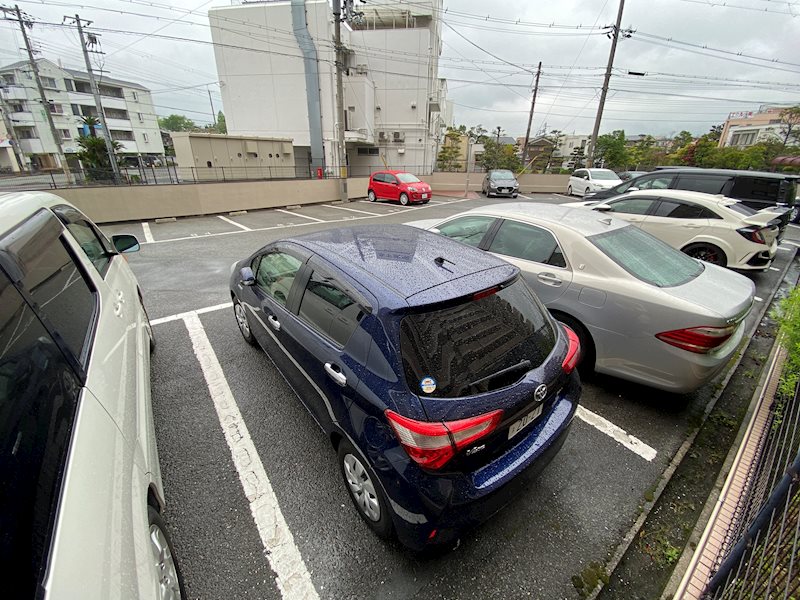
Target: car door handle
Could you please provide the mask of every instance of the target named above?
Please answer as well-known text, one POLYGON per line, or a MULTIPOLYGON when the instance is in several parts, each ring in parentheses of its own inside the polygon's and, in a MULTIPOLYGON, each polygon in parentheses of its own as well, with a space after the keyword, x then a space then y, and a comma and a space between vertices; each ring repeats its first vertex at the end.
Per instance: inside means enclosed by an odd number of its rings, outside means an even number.
POLYGON ((270 315, 266 318, 271 327, 276 331, 280 331, 281 326, 280 323, 275 315, 270 315))
POLYGON ((537 277, 542 283, 556 287, 560 286, 562 283, 562 279, 556 275, 552 273, 545 272, 543 273, 539 273, 537 277))
POLYGON ((328 374, 339 386, 344 387, 347 385, 347 380, 345 375, 343 374, 338 366, 329 362, 324 364, 324 368, 328 374))
POLYGON ((696 229, 702 228, 702 225, 689 223, 686 223, 682 225, 683 228, 696 229))

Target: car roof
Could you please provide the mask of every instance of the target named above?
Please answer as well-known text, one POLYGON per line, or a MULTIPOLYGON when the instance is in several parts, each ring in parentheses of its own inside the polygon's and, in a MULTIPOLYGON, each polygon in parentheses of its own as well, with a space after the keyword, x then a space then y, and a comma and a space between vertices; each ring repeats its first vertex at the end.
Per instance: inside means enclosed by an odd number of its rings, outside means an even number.
POLYGON ((625 227, 631 225, 627 221, 586 209, 582 207, 567 207, 559 205, 522 203, 518 202, 492 205, 474 209, 461 214, 477 213, 500 218, 515 218, 532 220, 541 223, 551 224, 572 230, 585 236, 589 236, 606 232, 625 227))
POLYGON ((12 229, 42 208, 46 208, 58 205, 70 205, 72 204, 60 197, 50 193, 34 191, 0 194, 0 234, 12 229))
POLYGON ((393 309, 444 301, 470 294, 507 281, 520 273, 517 268, 496 257, 446 237, 405 225, 364 225, 352 227, 329 229, 284 240, 304 247, 331 263, 378 296, 382 306, 393 309))
POLYGON ((379 170, 381 171, 376 171, 371 174, 372 175, 379 173, 397 174, 404 173, 409 173, 408 171, 400 170, 379 170))
POLYGON ((796 177, 796 174, 775 173, 762 171, 739 170, 727 169, 708 169, 696 167, 673 167, 666 166, 662 167, 655 167, 654 171, 647 174, 661 173, 663 171, 669 171, 670 173, 683 172, 687 174, 698 175, 728 175, 747 176, 764 178, 789 179, 796 177))
MULTIPOLYGON (((663 190, 639 190, 626 193, 624 197, 653 196, 682 200, 699 203, 712 204, 718 206, 729 206, 738 202, 737 200, 732 198, 723 196, 694 191, 684 190, 665 189, 663 190)), ((618 199, 616 198, 609 198, 608 201, 618 199)))

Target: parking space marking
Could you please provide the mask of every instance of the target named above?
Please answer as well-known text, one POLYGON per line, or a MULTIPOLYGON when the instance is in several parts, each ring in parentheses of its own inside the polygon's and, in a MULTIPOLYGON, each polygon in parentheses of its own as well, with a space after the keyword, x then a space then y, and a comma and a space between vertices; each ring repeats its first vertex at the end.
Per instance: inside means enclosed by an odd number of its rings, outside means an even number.
POLYGON ((222 215, 217 215, 219 219, 220 219, 228 223, 240 228, 245 231, 252 231, 252 229, 246 226, 236 222, 231 219, 226 217, 222 215))
POLYGON ((182 318, 191 339, 194 352, 203 373, 237 472, 271 568, 276 575, 276 583, 284 599, 319 599, 318 594, 313 584, 308 570, 283 515, 271 484, 215 353, 197 313, 192 311, 182 318))
POLYGON ((198 315, 225 309, 232 307, 232 301, 220 304, 206 307, 191 311, 176 314, 151 320, 151 325, 157 325, 172 321, 184 319, 191 315, 198 315))
POLYGON ((775 267, 769 267, 769 270, 774 271, 779 271, 781 270, 775 267))
POLYGON ((797 243, 792 241, 787 240, 783 240, 782 244, 788 244, 793 246, 797 248, 800 248, 800 244, 797 243))
POLYGON ((571 200, 572 200, 576 199, 572 196, 569 196, 557 193, 554 193, 555 196, 571 200))
POLYGON ((763 302, 763 298, 756 296, 754 296, 754 300, 757 302, 763 302))
POLYGON ((145 222, 141 223, 145 240, 146 243, 150 243, 154 242, 154 240, 150 227, 149 223, 145 222))
POLYGON ((333 205, 323 205, 327 208, 332 208, 342 210, 369 215, 376 216, 382 216, 377 213, 354 209, 349 208, 341 206, 333 205))
POLYGON ((447 201, 429 200, 429 203, 434 204, 445 204, 449 203, 447 201))
POLYGON ((276 211, 298 217, 308 219, 315 222, 325 223, 327 221, 313 217, 290 211, 282 209, 275 209, 276 211))
POLYGON ((625 447, 649 462, 651 462, 657 456, 657 451, 634 436, 630 435, 621 428, 599 415, 589 410, 582 406, 578 406, 576 413, 577 417, 604 433, 625 447))

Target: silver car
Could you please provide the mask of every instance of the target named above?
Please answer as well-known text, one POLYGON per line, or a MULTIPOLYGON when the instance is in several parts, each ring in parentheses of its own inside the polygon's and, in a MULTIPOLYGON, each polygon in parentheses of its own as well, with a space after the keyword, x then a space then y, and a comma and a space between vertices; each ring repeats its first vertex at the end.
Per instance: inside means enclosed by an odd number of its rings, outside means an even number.
POLYGON ((744 321, 754 302, 754 284, 742 275, 693 259, 624 221, 578 208, 513 203, 479 208, 441 220, 420 221, 408 224, 428 229, 493 253, 518 266, 529 284, 554 316, 575 330, 584 350, 583 367, 671 392, 688 393, 709 381, 723 368, 742 340, 744 321))

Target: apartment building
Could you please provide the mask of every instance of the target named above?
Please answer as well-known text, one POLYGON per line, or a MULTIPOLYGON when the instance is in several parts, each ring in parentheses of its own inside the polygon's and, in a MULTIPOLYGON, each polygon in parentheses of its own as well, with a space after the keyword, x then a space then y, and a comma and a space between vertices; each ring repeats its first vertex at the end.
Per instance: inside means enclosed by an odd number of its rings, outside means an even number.
MULTIPOLYGON (((314 173, 320 168, 329 173, 338 173, 335 49, 333 16, 328 0, 283 0, 255 2, 209 9, 209 19, 229 134, 292 138, 298 170, 314 173)), ((348 165, 351 175, 367 175, 371 169, 387 167, 431 173, 436 159, 436 146, 444 128, 451 123, 452 115, 446 104, 446 81, 438 78, 438 58, 441 52, 441 22, 442 0, 429 0, 400 5, 386 0, 372 0, 367 4, 355 4, 364 13, 342 24, 342 43, 345 49, 344 79, 345 135, 348 165)))
MULTIPOLYGON (((28 60, 0 67, 0 92, 13 129, 13 140, 19 144, 27 162, 24 168, 43 169, 59 169, 58 142, 54 140, 44 110, 50 111, 61 140, 68 163, 72 166, 79 166, 74 156, 80 149, 77 143, 78 137, 90 133, 80 120, 85 116, 98 117, 97 107, 91 92, 88 74, 78 70, 65 68, 47 59, 38 59, 37 63, 46 98, 41 98, 28 60)), ((96 75, 106 119, 112 138, 120 143, 119 155, 136 160, 149 157, 163 157, 164 150, 150 90, 136 83, 96 75)), ((97 128, 98 135, 104 135, 102 129, 97 128)))
POLYGON ((786 107, 781 107, 762 105, 755 111, 743 111, 730 113, 724 124, 719 143, 719 147, 731 146, 743 148, 765 141, 774 141, 782 139, 781 113, 786 107))

